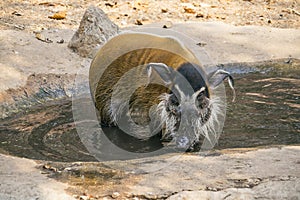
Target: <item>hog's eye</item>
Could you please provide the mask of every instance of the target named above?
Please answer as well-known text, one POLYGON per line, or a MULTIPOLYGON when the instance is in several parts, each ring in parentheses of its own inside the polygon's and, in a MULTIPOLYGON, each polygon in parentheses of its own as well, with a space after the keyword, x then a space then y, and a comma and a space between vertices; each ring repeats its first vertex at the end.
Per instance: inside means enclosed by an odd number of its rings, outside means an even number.
POLYGON ((169 99, 168 103, 167 110, 168 111, 171 113, 176 114, 178 110, 179 104, 179 102, 176 96, 174 94, 170 96, 169 99))
POLYGON ((169 99, 169 101, 170 105, 175 106, 179 106, 179 102, 177 98, 174 94, 172 94, 169 99))
POLYGON ((195 104, 197 108, 202 109, 207 108, 209 104, 209 101, 205 94, 205 91, 204 91, 200 93, 199 93, 197 97, 196 96, 195 104))

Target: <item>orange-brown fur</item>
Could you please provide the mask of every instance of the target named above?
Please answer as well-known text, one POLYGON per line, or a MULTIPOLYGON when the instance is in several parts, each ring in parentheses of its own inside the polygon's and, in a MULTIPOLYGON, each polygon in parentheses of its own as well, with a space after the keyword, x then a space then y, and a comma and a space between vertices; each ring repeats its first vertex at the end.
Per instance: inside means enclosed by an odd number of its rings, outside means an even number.
MULTIPOLYGON (((175 69, 184 63, 189 62, 178 55, 174 54, 170 52, 158 49, 140 49, 135 51, 130 52, 118 58, 113 62, 109 66, 105 71, 102 76, 101 80, 97 86, 95 98, 96 106, 99 111, 101 115, 102 122, 106 123, 110 123, 109 106, 112 93, 112 88, 124 74, 129 70, 137 66, 153 62, 159 63, 163 63, 175 69)), ((160 103, 159 102, 158 96, 168 91, 168 89, 160 85, 152 84, 144 87, 139 87, 136 91, 131 98, 130 107, 133 112, 130 114, 140 123, 144 123, 149 120, 148 111, 152 105, 160 103)), ((135 77, 132 77, 132 82, 129 82, 129 84, 134 84, 135 77)), ((145 72, 139 72, 144 74, 145 72)))
MULTIPOLYGON (((168 37, 160 37, 155 35, 139 33, 131 33, 129 34, 122 34, 113 38, 105 45, 99 51, 93 61, 90 70, 90 83, 91 91, 96 107, 100 114, 101 120, 104 124, 109 125, 112 123, 110 106, 114 86, 126 72, 138 66, 150 63, 163 63, 176 70, 181 64, 189 62, 194 63, 200 66, 200 64, 194 55, 174 38, 168 37), (106 66, 107 68, 103 71, 106 66)), ((130 114, 134 121, 140 124, 148 123, 149 119, 148 112, 151 106, 159 103, 158 96, 169 90, 161 85, 150 84, 147 86, 142 86, 137 89, 131 97, 130 102, 130 114)), ((135 75, 129 80, 125 84, 132 86, 137 83, 136 79, 142 74, 147 74, 146 70, 144 67, 142 71, 137 70, 135 75)), ((127 86, 123 85, 125 89, 127 86)))

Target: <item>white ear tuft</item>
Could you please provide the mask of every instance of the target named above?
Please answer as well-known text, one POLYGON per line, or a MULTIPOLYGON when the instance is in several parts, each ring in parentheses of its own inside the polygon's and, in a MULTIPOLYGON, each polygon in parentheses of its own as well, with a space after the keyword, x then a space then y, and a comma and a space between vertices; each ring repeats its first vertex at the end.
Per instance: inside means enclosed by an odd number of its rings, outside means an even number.
POLYGON ((171 84, 173 80, 171 68, 166 65, 163 63, 149 63, 147 66, 147 73, 149 80, 153 75, 154 71, 158 74, 165 84, 167 85, 171 84))
POLYGON ((220 69, 214 72, 210 75, 209 76, 209 86, 213 88, 215 88, 220 84, 226 79, 228 79, 228 81, 229 85, 233 92, 233 98, 232 102, 234 102, 236 97, 236 95, 234 87, 234 80, 232 76, 231 76, 229 72, 228 72, 224 70, 220 69))

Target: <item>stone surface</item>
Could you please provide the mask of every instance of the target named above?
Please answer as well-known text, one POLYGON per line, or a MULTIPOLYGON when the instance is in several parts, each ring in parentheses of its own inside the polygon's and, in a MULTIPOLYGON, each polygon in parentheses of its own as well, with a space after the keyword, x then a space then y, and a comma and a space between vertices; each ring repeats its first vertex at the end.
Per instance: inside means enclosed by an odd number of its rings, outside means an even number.
POLYGON ((102 45, 111 37, 117 34, 119 30, 118 26, 112 22, 102 10, 94 6, 90 6, 86 11, 80 23, 79 29, 78 29, 69 43, 68 47, 72 49, 80 55, 84 57, 93 57, 97 49, 102 45))
MULTIPOLYGON (((174 24, 173 27, 167 30, 176 31, 185 35, 194 41, 190 44, 186 44, 200 59, 204 65, 209 65, 246 62, 255 62, 269 60, 274 60, 282 58, 288 58, 288 57, 300 59, 300 29, 283 29, 267 27, 251 26, 234 26, 219 22, 206 22, 202 23, 190 23, 174 24)), ((146 25, 142 27, 163 27, 164 23, 159 23, 157 24, 146 25)))
POLYGON ((84 66, 84 60, 67 47, 67 43, 71 38, 74 32, 71 30, 61 30, 53 29, 42 31, 40 34, 44 37, 54 42, 50 43, 43 42, 37 39, 34 34, 30 34, 25 32, 10 30, 1 30, 0 33, 0 68, 1 72, 0 79, 0 93, 9 88, 15 88, 26 85, 27 77, 32 74, 44 73, 63 74, 67 73, 70 74, 76 74, 84 66), (65 43, 56 43, 61 40, 65 43))
POLYGON ((40 172, 36 167, 36 163, 34 161, 22 158, 18 158, 4 155, 0 154, 0 177, 1 181, 0 186, 0 200, 16 200, 23 199, 30 200, 32 199, 49 200, 57 199, 62 200, 75 200, 70 195, 66 193, 65 189, 67 189, 68 185, 61 183, 49 178, 42 174, 40 172))
MULTIPOLYGON (((236 199, 247 200, 255 199, 296 200, 300 199, 300 179, 299 162, 300 146, 287 146, 283 147, 258 149, 228 149, 205 155, 191 154, 182 154, 168 164, 167 160, 171 155, 166 155, 150 158, 126 161, 118 161, 99 163, 84 162, 70 163, 51 163, 48 173, 67 173, 64 168, 78 173, 78 166, 82 169, 84 173, 104 174, 108 171, 112 171, 115 176, 101 179, 101 185, 94 185, 94 181, 98 180, 99 175, 81 182, 77 178, 66 180, 71 185, 78 185, 82 190, 76 190, 74 186, 68 189, 69 192, 75 191, 76 196, 81 196, 84 192, 94 197, 99 196, 109 199, 117 197, 117 199, 157 199, 180 200, 188 199, 195 200, 209 199, 213 200, 226 199, 232 200, 236 199), (90 181, 90 185, 86 182, 90 181)), ((49 199, 53 198, 66 199, 70 198, 64 191, 67 185, 46 178, 47 174, 40 174, 34 161, 2 155, 0 153, 0 173, 1 181, 5 183, 0 185, 0 199, 6 199, 10 195, 11 199, 20 199, 16 197, 31 197, 43 199, 49 199)))
MULTIPOLYGON (((15 89, 11 88, 0 93, 0 119, 22 111, 28 107, 43 103, 43 102, 58 99, 67 98, 71 98, 75 91, 75 78, 81 75, 69 74, 65 74, 41 73, 39 74, 33 74, 28 77, 24 86, 21 86, 15 89)), ((23 80, 15 76, 9 77, 8 81, 16 83, 21 80, 23 80)), ((87 86, 84 90, 88 90, 87 86)))
POLYGON ((131 187, 131 191, 135 196, 162 197, 169 197, 170 200, 193 199, 260 199, 300 199, 300 173, 299 169, 300 159, 300 146, 286 146, 288 147, 253 150, 246 152, 235 150, 231 151, 223 150, 220 155, 215 156, 191 155, 183 155, 173 162, 166 166, 166 158, 155 158, 151 161, 134 161, 126 165, 132 167, 133 164, 137 171, 143 171, 140 181, 131 187), (156 171, 149 172, 150 169, 156 169, 156 171))
POLYGON ((249 188, 231 188, 220 191, 184 191, 174 195, 170 196, 167 200, 182 200, 187 199, 196 200, 220 200, 218 199, 234 200, 238 199, 241 200, 264 199, 266 200, 271 199, 269 200, 277 199, 296 200, 300 199, 300 180, 294 180, 292 181, 272 181, 267 183, 263 183, 251 189, 249 188))

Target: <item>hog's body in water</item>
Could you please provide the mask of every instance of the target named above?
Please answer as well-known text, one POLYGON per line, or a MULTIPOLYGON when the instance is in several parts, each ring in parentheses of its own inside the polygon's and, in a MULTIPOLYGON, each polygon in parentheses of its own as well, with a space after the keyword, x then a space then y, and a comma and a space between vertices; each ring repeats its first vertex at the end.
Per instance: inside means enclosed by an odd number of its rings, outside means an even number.
MULTIPOLYGON (((185 148, 198 142, 201 136, 211 140, 212 137, 216 139, 216 133, 215 126, 218 121, 218 116, 221 111, 222 103, 218 96, 214 93, 214 89, 228 76, 232 84, 232 77, 226 71, 218 70, 208 75, 194 56, 193 54, 179 43, 174 45, 178 41, 168 38, 159 38, 158 36, 139 34, 135 34, 135 39, 143 43, 146 38, 146 43, 152 40, 150 47, 145 47, 147 44, 119 55, 114 58, 110 55, 107 59, 111 62, 103 61, 105 55, 108 51, 104 48, 98 52, 98 54, 93 61, 90 71, 90 82, 92 94, 103 126, 113 126, 118 125, 118 120, 126 111, 126 105, 128 110, 125 114, 131 117, 134 123, 143 126, 150 123, 154 126, 153 130, 161 129, 161 139, 164 141, 175 141, 179 147, 185 148), (133 88, 135 88, 134 93, 127 92, 133 88), (117 101, 113 96, 117 90, 117 101), (164 48, 159 48, 154 44, 156 43, 164 48), (129 98, 125 95, 131 94, 129 98)), ((135 135, 140 139, 148 139, 149 135, 142 133, 135 135)), ((116 41, 122 44, 123 35, 116 41)), ((109 47, 109 51, 114 51, 109 47)))

